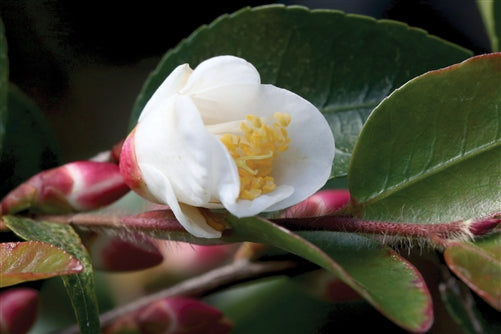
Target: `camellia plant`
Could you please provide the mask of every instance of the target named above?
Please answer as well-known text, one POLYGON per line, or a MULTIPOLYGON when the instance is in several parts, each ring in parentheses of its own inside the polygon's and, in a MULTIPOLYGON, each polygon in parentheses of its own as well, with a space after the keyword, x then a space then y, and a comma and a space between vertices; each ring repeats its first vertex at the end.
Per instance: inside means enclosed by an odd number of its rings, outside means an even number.
POLYGON ((71 305, 74 317, 53 322, 52 333, 316 333, 362 329, 368 326, 391 332, 434 332, 493 333, 501 330, 501 128, 501 55, 498 42, 501 35, 500 2, 479 3, 491 39, 492 53, 476 55, 466 49, 399 22, 343 13, 335 10, 311 10, 304 7, 276 5, 242 9, 201 27, 166 53, 142 87, 131 114, 129 131, 115 147, 86 161, 73 161, 55 166, 46 160, 57 155, 51 137, 36 108, 22 92, 9 83, 6 37, 0 34, 0 66, 1 164, 13 166, 10 179, 4 177, 0 227, 0 316, 0 333, 26 333, 36 317, 52 317, 43 307, 46 287, 61 279, 68 298, 60 300, 61 305, 71 305), (44 151, 18 152, 18 140, 46 141, 44 151), (134 271, 134 279, 122 281, 111 273, 134 271))

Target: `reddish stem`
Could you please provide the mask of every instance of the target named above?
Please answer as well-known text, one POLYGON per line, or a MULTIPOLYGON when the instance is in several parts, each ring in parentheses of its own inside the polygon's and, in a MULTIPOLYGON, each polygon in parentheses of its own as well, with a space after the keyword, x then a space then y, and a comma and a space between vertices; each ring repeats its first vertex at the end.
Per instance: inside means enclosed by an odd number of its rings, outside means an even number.
MULTIPOLYGON (((324 231, 334 231, 360 233, 407 238, 415 238, 428 240, 436 243, 440 240, 457 239, 461 240, 470 239, 474 236, 489 233, 501 222, 501 216, 497 214, 483 219, 431 224, 405 223, 364 220, 348 216, 338 216, 330 215, 314 217, 288 218, 269 219, 274 223, 292 231, 309 231, 313 230, 324 231)), ((157 210, 143 213, 139 215, 122 217, 114 216, 103 216, 87 214, 41 216, 36 217, 37 220, 44 220, 59 223, 73 224, 84 227, 95 228, 130 229, 145 232, 165 233, 175 240, 177 235, 182 238, 194 239, 184 230, 170 210, 157 210)))
POLYGON ((277 224, 291 230, 313 230, 336 231, 350 232, 408 237, 419 238, 427 238, 433 236, 446 237, 454 233, 469 234, 468 229, 468 225, 463 221, 459 221, 447 223, 433 224, 403 223, 363 220, 348 216, 322 216, 318 217, 294 218, 285 218, 273 219, 272 221, 277 224))

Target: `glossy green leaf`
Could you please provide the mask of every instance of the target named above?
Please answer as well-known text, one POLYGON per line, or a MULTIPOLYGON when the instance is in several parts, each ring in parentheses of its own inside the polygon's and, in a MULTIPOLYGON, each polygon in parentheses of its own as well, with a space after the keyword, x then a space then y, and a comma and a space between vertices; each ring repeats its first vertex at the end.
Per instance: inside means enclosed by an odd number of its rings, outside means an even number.
POLYGON ((175 48, 167 52, 156 69, 147 80, 136 102, 132 113, 130 127, 134 126, 141 111, 149 98, 160 84, 176 66, 187 62, 193 68, 206 59, 217 55, 230 54, 242 57, 254 64, 261 74, 262 82, 273 84, 290 90, 309 100, 324 113, 335 135, 337 149, 333 169, 333 176, 346 175, 350 155, 363 123, 372 109, 393 90, 412 78, 426 71, 458 62, 472 55, 467 51, 430 35, 422 30, 410 28, 402 23, 384 20, 378 21, 372 18, 356 15, 349 15, 333 10, 309 10, 303 7, 272 5, 254 8, 245 8, 230 15, 223 15, 207 26, 202 26, 175 48))
POLYGON ((479 8, 482 17, 490 40, 492 51, 500 51, 501 25, 501 2, 497 0, 477 0, 477 4, 479 8))
POLYGON ((408 330, 417 332, 427 330, 431 325, 433 318, 430 295, 423 279, 414 267, 389 248, 382 246, 368 238, 354 234, 338 232, 304 232, 299 235, 293 233, 268 221, 257 218, 247 218, 241 219, 229 218, 232 228, 232 232, 245 240, 269 244, 277 247, 302 257, 328 270, 352 288, 384 315, 398 325, 408 330))
POLYGON ((356 203, 354 213, 367 219, 403 222, 416 222, 429 223, 448 222, 481 217, 498 212, 501 205, 501 175, 500 171, 501 151, 501 89, 501 53, 475 57, 456 65, 430 72, 410 81, 392 94, 374 110, 363 129, 353 153, 348 181, 352 198, 356 203))
MULTIPOLYGON (((315 244, 324 251, 347 272, 351 279, 357 282, 373 300, 371 303, 382 313, 403 327, 411 331, 422 332, 427 330, 433 321, 433 314, 431 297, 422 276, 415 267, 389 247, 385 247, 365 237, 356 234, 337 232, 301 232, 301 236, 315 244)), ((365 295, 358 290, 360 294, 365 295)))
POLYGON ((366 333, 368 323, 382 333, 399 333, 403 331, 385 318, 365 301, 361 300, 350 302, 335 303, 317 299, 306 293, 296 280, 281 276, 251 282, 224 290, 205 299, 209 303, 220 309, 233 324, 232 334, 279 333, 295 334, 316 333, 366 333))
POLYGON ((482 243, 476 245, 464 242, 460 242, 454 243, 446 248, 444 252, 444 257, 449 268, 474 291, 482 298, 493 307, 501 311, 501 235, 499 233, 482 242, 487 245, 486 249, 482 247, 482 243))
POLYGON ((475 246, 479 247, 482 251, 500 261, 501 261, 501 232, 495 232, 493 233, 481 238, 477 239, 475 243, 475 246))
POLYGON ((225 290, 209 297, 208 301, 223 312, 233 324, 232 334, 279 333, 297 334, 302 333, 318 333, 325 324, 331 304, 314 300, 286 277, 278 277, 270 279, 256 281, 251 283, 225 290))
POLYGON ((9 81, 9 67, 7 51, 7 43, 4 32, 4 27, 3 23, 0 17, 0 153, 2 152, 3 144, 3 139, 5 131, 5 123, 7 111, 8 79, 9 81))
POLYGON ((84 268, 82 272, 75 275, 61 276, 67 292, 69 296, 82 334, 94 334, 99 332, 99 314, 97 301, 95 293, 95 285, 92 264, 91 266, 90 258, 79 237, 71 226, 67 225, 38 221, 12 216, 4 216, 3 219, 9 228, 20 237, 26 240, 35 240, 49 243, 63 249, 81 262, 84 268))
POLYGON ((0 243, 0 287, 9 286, 23 282, 49 278, 50 277, 79 273, 83 270, 82 264, 72 256, 65 251, 51 244, 37 241, 28 241, 26 242, 14 242, 0 243))
POLYGON ((3 196, 19 184, 40 171, 53 167, 59 164, 59 148, 40 110, 27 96, 14 86, 10 84, 8 94, 8 110, 6 122, 6 130, 3 145, 3 150, 0 156, 0 175, 2 175, 2 181, 0 184, 0 196, 3 196))

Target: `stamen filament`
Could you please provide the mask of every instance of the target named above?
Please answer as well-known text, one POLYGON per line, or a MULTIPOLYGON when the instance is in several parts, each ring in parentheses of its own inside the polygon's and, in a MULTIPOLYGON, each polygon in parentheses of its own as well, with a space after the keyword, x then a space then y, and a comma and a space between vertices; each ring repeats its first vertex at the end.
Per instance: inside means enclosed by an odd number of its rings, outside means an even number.
POLYGON ((251 156, 247 156, 239 157, 234 159, 236 163, 237 167, 244 169, 244 170, 253 175, 257 175, 259 171, 257 169, 253 169, 248 166, 247 163, 248 160, 262 160, 270 158, 273 156, 273 152, 271 150, 268 154, 264 155, 251 156))

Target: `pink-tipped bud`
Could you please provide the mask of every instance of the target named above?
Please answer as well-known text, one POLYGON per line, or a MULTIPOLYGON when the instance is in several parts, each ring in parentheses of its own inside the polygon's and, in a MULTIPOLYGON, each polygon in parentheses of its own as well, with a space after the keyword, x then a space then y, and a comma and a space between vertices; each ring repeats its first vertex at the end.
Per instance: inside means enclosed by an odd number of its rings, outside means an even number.
POLYGON ((172 297, 161 300, 152 303, 131 314, 124 316, 105 329, 105 334, 121 333, 127 330, 138 332, 142 334, 154 334, 158 333, 175 334, 220 334, 229 333, 232 327, 230 323, 226 320, 221 312, 213 307, 199 301, 195 299, 183 297, 172 297))
POLYGON ((169 242, 162 242, 159 246, 164 255, 164 265, 166 273, 178 276, 191 276, 203 273, 216 267, 232 260, 233 256, 239 245, 237 244, 213 245, 196 245, 184 242, 171 241, 169 242))
POLYGON ((0 293, 0 333, 19 334, 27 333, 34 323, 36 319, 38 311, 38 302, 39 300, 37 291, 29 288, 10 288, 0 293))
POLYGON ((121 145, 121 148, 119 158, 119 165, 120 171, 125 179, 125 183, 134 191, 141 196, 153 202, 157 202, 156 198, 149 192, 148 188, 143 179, 142 174, 139 168, 136 156, 134 140, 135 136, 135 130, 133 130, 123 142, 121 145))
POLYGON ((490 232, 494 231, 497 226, 501 223, 501 215, 498 214, 491 217, 474 221, 471 221, 468 227, 470 232, 475 236, 479 236, 490 233, 490 232))
POLYGON ((326 190, 320 191, 301 202, 287 209, 284 214, 284 217, 296 218, 305 217, 321 216, 330 214, 348 204, 350 200, 350 194, 348 190, 342 189, 334 189, 330 190, 326 190))
POLYGON ((163 255, 154 242, 147 237, 141 234, 131 232, 126 235, 115 236, 91 232, 81 235, 84 244, 88 250, 92 260, 95 269, 110 271, 125 271, 140 270, 152 267, 160 264, 163 260, 163 255))
POLYGON ((92 210, 110 204, 126 194, 129 190, 116 164, 106 162, 86 161, 76 161, 56 168, 41 172, 28 180, 9 193, 0 204, 3 214, 14 213, 25 210, 47 213, 60 213, 92 210))

